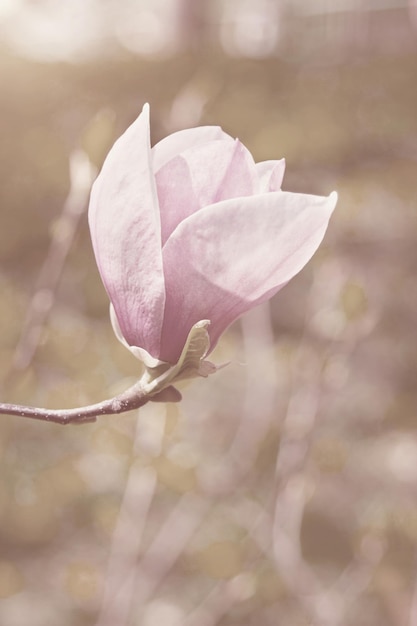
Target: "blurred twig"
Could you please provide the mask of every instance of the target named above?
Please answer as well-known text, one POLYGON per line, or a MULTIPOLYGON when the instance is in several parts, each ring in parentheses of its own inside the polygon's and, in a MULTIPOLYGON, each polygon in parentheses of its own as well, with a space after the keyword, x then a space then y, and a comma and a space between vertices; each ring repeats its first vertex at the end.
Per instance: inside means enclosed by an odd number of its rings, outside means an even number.
POLYGON ((200 481, 200 487, 207 495, 216 496, 235 492, 238 486, 254 465, 262 441, 268 432, 274 412, 276 396, 276 388, 275 383, 277 375, 274 359, 271 353, 274 343, 270 306, 267 302, 245 314, 241 321, 246 378, 244 395, 240 409, 241 418, 227 455, 221 468, 217 466, 203 468, 199 475, 200 481), (221 473, 221 481, 217 480, 221 473))
POLYGON ((144 555, 138 565, 137 576, 137 586, 135 592, 135 598, 137 602, 146 602, 175 563, 183 551, 193 534, 201 523, 205 515, 212 503, 208 499, 204 499, 194 494, 189 493, 182 496, 166 519, 149 548, 144 555))
POLYGON ((200 606, 195 609, 185 620, 184 626, 215 626, 221 622, 222 618, 228 615, 232 608, 237 604, 243 602, 252 596, 254 591, 254 580, 250 573, 241 573, 232 579, 220 582, 215 585, 200 606))
MULTIPOLYGON (((324 278, 318 271, 312 284, 307 302, 303 332, 292 364, 292 382, 287 411, 282 425, 280 446, 276 465, 277 491, 273 527, 274 558, 280 573, 289 589, 302 604, 314 626, 336 626, 344 623, 347 608, 355 603, 368 585, 376 567, 383 555, 383 547, 379 546, 354 558, 331 586, 326 587, 304 559, 302 554, 301 537, 301 526, 308 495, 312 472, 309 466, 309 454, 319 415, 320 403, 324 389, 322 361, 314 357, 307 366, 307 378, 302 377, 306 367, 310 322, 318 312, 316 302, 323 306, 320 288, 324 278)), ((345 351, 352 352, 359 337, 347 334, 343 343, 345 351)), ((335 343, 329 338, 324 351, 328 353, 335 343)), ((346 279, 342 272, 339 278, 346 279)))
POLYGON ((276 396, 276 388, 275 383, 277 376, 275 361, 271 353, 274 343, 274 335, 272 326, 270 305, 268 301, 244 315, 241 322, 246 369, 246 381, 244 407, 238 429, 230 449, 230 457, 241 466, 239 468, 241 473, 248 471, 254 462, 261 442, 269 428, 274 411, 276 396))
POLYGON ((97 171, 83 150, 74 150, 70 156, 70 189, 61 214, 54 225, 49 250, 39 275, 33 296, 26 315, 19 341, 12 360, 9 378, 17 371, 23 370, 29 366, 40 342, 43 328, 54 303, 56 290, 68 255, 74 240, 81 217, 85 211, 91 186, 97 171))
MULTIPOLYGON (((152 467, 143 467, 143 461, 138 458, 131 466, 113 538, 104 589, 100 614, 96 626, 123 626, 129 623, 133 600, 143 606, 177 560, 193 533, 200 523, 209 506, 209 502, 190 494, 182 496, 163 524, 149 548, 140 559, 142 537, 156 488, 156 475, 152 467)), ((138 418, 135 437, 134 452, 139 456, 140 448, 143 432, 138 418)), ((163 430, 159 429, 159 437, 162 444, 163 430)))
POLYGON ((112 540, 110 554, 104 586, 102 602, 97 626, 112 626, 116 624, 120 626, 127 624, 130 616, 132 600, 135 593, 136 565, 141 546, 142 537, 148 514, 154 495, 156 487, 156 474, 151 468, 141 467, 138 462, 134 461, 130 468, 125 490, 112 540))
POLYGON ((410 610, 408 626, 417 626, 417 580, 416 580, 412 594, 410 610))

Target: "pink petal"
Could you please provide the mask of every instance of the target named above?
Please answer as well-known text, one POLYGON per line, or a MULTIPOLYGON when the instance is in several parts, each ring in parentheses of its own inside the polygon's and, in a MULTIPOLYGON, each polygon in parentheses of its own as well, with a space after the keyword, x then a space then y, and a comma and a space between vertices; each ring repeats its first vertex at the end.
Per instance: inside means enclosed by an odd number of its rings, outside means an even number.
POLYGON ((152 148, 153 168, 156 173, 165 163, 188 148, 216 140, 220 140, 233 142, 233 138, 217 126, 202 126, 183 130, 175 132, 161 140, 152 148))
POLYGON ((166 163, 156 174, 156 180, 161 216, 162 243, 164 243, 179 223, 201 208, 220 201, 236 197, 252 195, 258 189, 258 179, 254 162, 250 153, 239 141, 217 140, 203 144, 199 144, 183 152, 166 163))
POLYGON ((128 344, 142 347, 154 356, 159 350, 165 298, 160 235, 159 209, 151 163, 149 129, 149 108, 146 104, 142 113, 113 146, 92 189, 89 211, 89 221, 94 251, 101 276, 114 308, 121 330, 128 344))
POLYGON ((304 266, 315 252, 323 237, 337 198, 335 193, 325 197, 279 192, 228 200, 208 207, 192 215, 179 225, 168 240, 163 251, 166 286, 166 301, 160 357, 164 361, 175 362, 193 324, 202 319, 210 319, 209 331, 212 350, 223 331, 244 312, 271 297, 304 266))
POLYGON ((256 163, 256 168, 258 173, 260 184, 260 193, 275 191, 280 191, 285 170, 285 158, 280 160, 270 160, 256 163))
POLYGON ((161 237, 162 245, 164 245, 170 234, 183 219, 201 208, 193 188, 190 170, 186 161, 182 156, 177 156, 164 165, 155 176, 156 183, 160 208, 161 230, 161 237))
POLYGON ((252 155, 238 139, 233 142, 227 141, 214 141, 183 152, 181 156, 186 160, 189 168, 193 187, 201 207, 232 198, 251 195, 257 191, 257 178, 255 165, 252 155))

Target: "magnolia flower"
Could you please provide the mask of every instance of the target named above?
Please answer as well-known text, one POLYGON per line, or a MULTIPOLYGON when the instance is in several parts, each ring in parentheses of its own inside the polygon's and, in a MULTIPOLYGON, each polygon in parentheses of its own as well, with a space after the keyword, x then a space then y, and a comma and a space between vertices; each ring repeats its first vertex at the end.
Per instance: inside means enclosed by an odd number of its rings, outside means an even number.
POLYGON ((93 187, 89 210, 89 221, 93 246, 99 270, 111 302, 111 317, 116 336, 144 363, 146 370, 144 380, 154 394, 180 378, 209 374, 217 368, 205 359, 227 327, 245 312, 272 297, 309 261, 321 242, 337 199, 336 193, 324 197, 281 191, 285 163, 283 159, 257 163, 242 143, 214 125, 175 132, 150 148, 149 106, 145 105, 139 117, 114 144, 93 187))

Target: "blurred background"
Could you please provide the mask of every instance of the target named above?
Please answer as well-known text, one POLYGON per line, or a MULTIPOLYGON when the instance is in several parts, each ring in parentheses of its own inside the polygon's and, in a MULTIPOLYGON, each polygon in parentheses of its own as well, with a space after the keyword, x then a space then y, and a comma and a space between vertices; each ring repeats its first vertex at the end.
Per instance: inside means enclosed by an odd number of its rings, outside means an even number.
POLYGON ((243 141, 257 160, 287 158, 283 189, 325 195, 337 189, 339 202, 324 242, 313 261, 267 306, 251 313, 227 332, 212 360, 232 363, 209 379, 183 384, 181 405, 150 404, 137 413, 102 418, 95 424, 65 427, 6 416, 0 418, 0 622, 2 626, 47 625, 241 626, 417 626, 417 529, 416 328, 417 2, 405 0, 0 0, 0 387, 2 401, 63 408, 98 401, 127 387, 138 375, 139 365, 114 338, 108 318, 108 303, 92 254, 85 211, 91 182, 112 142, 150 101, 153 142, 180 128, 215 123, 243 141))

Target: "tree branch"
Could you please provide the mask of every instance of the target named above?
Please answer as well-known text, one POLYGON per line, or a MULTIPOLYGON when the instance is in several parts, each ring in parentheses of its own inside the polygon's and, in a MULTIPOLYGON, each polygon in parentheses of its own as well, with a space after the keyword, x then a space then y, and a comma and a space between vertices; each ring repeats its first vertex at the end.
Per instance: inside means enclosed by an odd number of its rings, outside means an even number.
POLYGON ((0 403, 0 414, 14 415, 34 419, 51 422, 63 425, 74 423, 79 424, 97 421, 96 418, 101 415, 118 414, 139 408, 149 401, 175 402, 181 400, 181 394, 172 386, 166 388, 157 394, 153 395, 148 395, 140 383, 137 383, 119 395, 101 402, 87 406, 69 409, 49 409, 13 404, 0 403))

